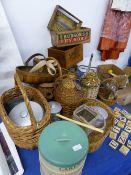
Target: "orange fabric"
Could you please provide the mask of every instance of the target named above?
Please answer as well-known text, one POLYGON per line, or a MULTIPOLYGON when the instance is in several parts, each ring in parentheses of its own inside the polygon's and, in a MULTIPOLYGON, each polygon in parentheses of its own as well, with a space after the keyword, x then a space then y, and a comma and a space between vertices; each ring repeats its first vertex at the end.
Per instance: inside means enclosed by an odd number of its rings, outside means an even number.
POLYGON ((104 60, 111 59, 118 59, 120 52, 123 52, 126 47, 128 41, 129 33, 130 35, 131 23, 131 12, 124 12, 113 10, 111 8, 112 0, 109 0, 109 2, 106 15, 105 18, 102 32, 100 40, 98 46, 98 50, 102 51, 101 52, 101 60, 106 61, 104 60))

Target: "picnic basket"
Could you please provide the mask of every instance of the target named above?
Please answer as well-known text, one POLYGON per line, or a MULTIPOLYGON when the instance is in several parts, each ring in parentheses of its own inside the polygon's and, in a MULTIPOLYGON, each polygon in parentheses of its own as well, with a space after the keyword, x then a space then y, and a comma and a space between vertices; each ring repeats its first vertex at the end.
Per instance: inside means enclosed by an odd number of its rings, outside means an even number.
POLYGON ((50 123, 50 109, 49 105, 47 101, 40 92, 36 89, 32 87, 24 87, 21 82, 17 73, 15 75, 15 80, 17 84, 14 88, 10 89, 2 94, 0 100, 0 110, 2 119, 9 133, 13 140, 16 145, 22 148, 29 149, 34 149, 36 146, 37 148, 37 143, 39 136, 46 125, 50 123), (14 123, 9 117, 6 110, 5 111, 5 106, 8 101, 23 96, 26 107, 27 107, 31 122, 31 125, 27 126, 19 126, 14 123), (31 96, 32 97, 32 101, 39 103, 44 111, 44 115, 41 121, 40 122, 36 122, 30 103, 30 102, 27 96, 31 96))

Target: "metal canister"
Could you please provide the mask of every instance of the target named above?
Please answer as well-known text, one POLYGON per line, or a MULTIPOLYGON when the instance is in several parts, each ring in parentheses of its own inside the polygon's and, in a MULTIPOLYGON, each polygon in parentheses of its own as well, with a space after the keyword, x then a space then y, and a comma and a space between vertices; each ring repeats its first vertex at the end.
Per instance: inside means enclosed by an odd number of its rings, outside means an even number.
POLYGON ((60 120, 57 116, 56 118, 56 114, 60 114, 60 113, 62 109, 62 108, 61 104, 56 101, 50 101, 49 103, 51 110, 51 118, 52 122, 60 120))

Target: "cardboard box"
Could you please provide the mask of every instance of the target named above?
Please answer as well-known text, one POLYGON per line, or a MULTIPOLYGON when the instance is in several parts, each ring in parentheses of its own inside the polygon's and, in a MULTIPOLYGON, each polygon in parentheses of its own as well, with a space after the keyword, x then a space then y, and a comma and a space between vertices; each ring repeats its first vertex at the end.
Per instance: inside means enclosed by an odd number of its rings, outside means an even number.
POLYGON ((125 74, 126 72, 126 75, 130 76, 127 78, 129 79, 129 83, 131 83, 131 67, 127 66, 126 66, 124 70, 125 74))
POLYGON ((125 88, 117 91, 117 98, 118 96, 117 102, 124 106, 131 103, 131 84, 130 84, 125 88))

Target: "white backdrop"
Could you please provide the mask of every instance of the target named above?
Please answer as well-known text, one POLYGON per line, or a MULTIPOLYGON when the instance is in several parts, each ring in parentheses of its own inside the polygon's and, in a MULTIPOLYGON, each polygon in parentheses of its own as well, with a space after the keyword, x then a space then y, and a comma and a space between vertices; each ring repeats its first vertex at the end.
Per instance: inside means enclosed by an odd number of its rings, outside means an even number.
POLYGON ((14 38, 9 25, 7 19, 5 15, 4 10, 0 1, 0 94, 6 90, 14 86, 14 77, 15 67, 23 64, 21 57, 14 38))
POLYGON ((88 64, 90 54, 93 52, 94 54, 94 58, 93 65, 109 63, 113 63, 118 65, 123 68, 127 63, 128 58, 131 53, 131 34, 129 40, 128 45, 124 53, 121 54, 119 60, 115 61, 111 61, 101 62, 99 54, 97 51, 97 47, 100 35, 108 0, 70 0, 45 0, 47 1, 41 0, 1 0, 5 9, 10 24, 12 29, 22 57, 24 61, 32 54, 36 52, 40 52, 45 54, 47 57, 47 48, 51 46, 51 41, 50 34, 47 28, 48 23, 55 7, 58 4, 62 6, 83 21, 83 25, 92 28, 91 39, 91 43, 84 44, 84 64, 88 64))

